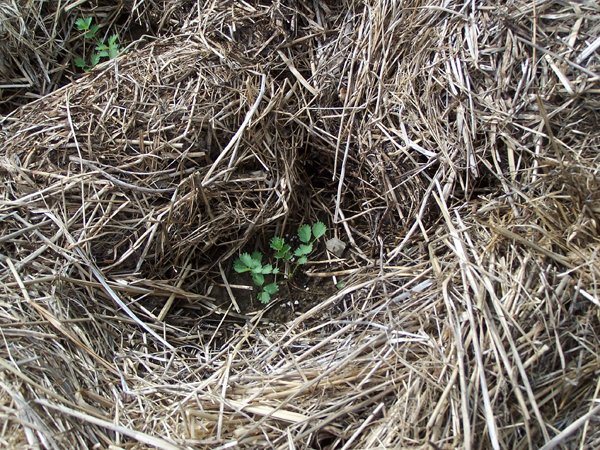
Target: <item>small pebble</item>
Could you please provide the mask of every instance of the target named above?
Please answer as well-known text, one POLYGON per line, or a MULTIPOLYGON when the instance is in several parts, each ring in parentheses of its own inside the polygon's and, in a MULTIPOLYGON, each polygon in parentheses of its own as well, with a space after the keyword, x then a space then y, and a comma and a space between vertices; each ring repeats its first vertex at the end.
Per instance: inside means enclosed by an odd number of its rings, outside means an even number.
POLYGON ((336 257, 341 258, 346 248, 346 243, 337 238, 332 238, 326 241, 326 246, 327 250, 336 256, 336 257))

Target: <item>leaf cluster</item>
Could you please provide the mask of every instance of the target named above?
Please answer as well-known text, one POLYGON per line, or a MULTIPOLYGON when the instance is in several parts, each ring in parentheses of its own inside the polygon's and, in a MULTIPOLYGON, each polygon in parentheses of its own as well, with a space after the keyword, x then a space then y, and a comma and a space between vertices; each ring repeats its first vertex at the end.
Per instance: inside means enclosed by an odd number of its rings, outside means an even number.
POLYGON ((75 28, 82 33, 83 39, 88 40, 95 41, 94 51, 89 56, 89 65, 85 55, 75 58, 74 62, 77 67, 87 71, 99 64, 102 58, 113 59, 119 55, 120 51, 117 34, 113 34, 106 40, 101 40, 96 36, 99 30, 99 26, 92 23, 92 17, 76 19, 75 28))
POLYGON ((234 270, 238 273, 244 273, 249 272, 255 285, 261 288, 258 297, 259 301, 265 304, 269 302, 272 295, 279 291, 279 287, 276 282, 265 284, 265 275, 279 273, 279 269, 269 264, 262 264, 263 255, 259 252, 253 252, 252 254, 246 253, 242 253, 239 258, 234 261, 234 270))
POLYGON ((298 231, 298 237, 301 243, 294 252, 293 255, 298 258, 296 262, 297 265, 303 265, 307 263, 308 257, 313 250, 314 242, 325 234, 326 230, 326 226, 321 222, 317 222, 311 226, 307 224, 301 225, 298 231))
MULTIPOLYGON (((308 263, 308 256, 313 252, 315 242, 320 238, 325 235, 327 228, 323 223, 319 221, 312 225, 304 224, 299 227, 298 232, 298 238, 300 242, 297 248, 293 251, 291 245, 282 237, 274 236, 270 242, 270 247, 274 252, 273 256, 278 262, 288 263, 292 261, 296 258, 294 269, 286 274, 290 279, 298 266, 308 263)), ((250 253, 243 253, 234 262, 234 270, 238 273, 250 273, 253 281, 256 286, 261 288, 258 297, 259 301, 266 304, 270 301, 272 295, 279 291, 277 280, 269 284, 265 284, 265 276, 270 274, 275 275, 280 273, 279 268, 270 264, 262 264, 263 254, 259 252, 250 253)))

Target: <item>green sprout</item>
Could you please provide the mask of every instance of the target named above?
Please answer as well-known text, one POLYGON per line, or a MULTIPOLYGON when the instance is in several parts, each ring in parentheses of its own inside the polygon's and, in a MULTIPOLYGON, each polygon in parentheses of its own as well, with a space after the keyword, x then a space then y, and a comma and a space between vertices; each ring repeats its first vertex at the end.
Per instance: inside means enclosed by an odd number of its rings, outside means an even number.
POLYGON ((117 57, 119 53, 118 38, 118 34, 113 34, 108 38, 107 43, 100 43, 96 45, 96 53, 100 58, 105 57, 109 59, 113 59, 117 57))
POLYGON ((306 224, 305 224, 300 227, 298 231, 298 236, 301 242, 298 248, 294 252, 294 256, 298 257, 296 264, 299 265, 303 265, 307 263, 308 257, 313 250, 313 246, 316 241, 326 233, 326 226, 321 222, 317 222, 311 226, 306 224))
POLYGON ((279 273, 279 269, 269 264, 262 265, 263 254, 259 252, 255 252, 251 254, 247 253, 242 253, 238 259, 234 263, 234 270, 238 273, 242 273, 249 272, 255 285, 261 289, 258 295, 259 301, 264 304, 268 303, 273 295, 278 292, 279 288, 276 282, 265 284, 265 279, 264 275, 279 273))
POLYGON ((83 32, 84 39, 94 39, 99 29, 99 26, 95 24, 92 25, 92 17, 88 17, 86 18, 80 18, 76 20, 75 25, 77 30, 83 32))
POLYGON ((286 243, 285 239, 281 237, 272 237, 270 244, 270 248, 276 251, 275 252, 274 256, 277 260, 281 260, 286 262, 292 260, 293 256, 290 245, 286 243))
MULTIPOLYGON (((287 243, 283 237, 273 237, 270 242, 270 247, 274 252, 273 256, 276 261, 284 263, 286 268, 285 276, 288 280, 292 278, 295 272, 299 266, 307 264, 309 255, 313 252, 316 241, 326 234, 327 228, 325 224, 319 221, 312 225, 304 224, 299 227, 297 236, 300 242, 297 248, 293 251, 291 245, 287 243), (290 261, 294 263, 293 269, 289 271, 289 265, 290 261)), ((250 273, 254 283, 260 290, 258 294, 258 298, 261 303, 266 304, 271 300, 271 296, 278 292, 279 286, 276 280, 269 284, 265 284, 265 275, 276 275, 280 273, 279 267, 269 264, 262 264, 263 254, 259 252, 250 253, 243 253, 234 261, 234 270, 238 273, 250 273)))
POLYGON ((74 61, 75 66, 86 71, 90 70, 100 63, 102 58, 113 59, 119 55, 120 51, 117 34, 113 34, 105 41, 101 40, 96 36, 99 30, 99 26, 92 23, 92 16, 85 18, 80 18, 76 20, 75 25, 76 30, 81 32, 84 39, 84 55, 75 58, 74 61), (86 41, 95 41, 94 51, 89 56, 89 64, 85 55, 86 41))

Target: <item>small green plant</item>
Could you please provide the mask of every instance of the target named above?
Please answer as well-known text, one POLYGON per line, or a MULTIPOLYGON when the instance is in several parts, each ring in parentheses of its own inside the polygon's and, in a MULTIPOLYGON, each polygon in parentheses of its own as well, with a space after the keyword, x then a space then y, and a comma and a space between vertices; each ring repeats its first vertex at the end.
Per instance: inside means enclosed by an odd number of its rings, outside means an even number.
POLYGON ((278 268, 274 267, 270 264, 262 264, 263 255, 259 252, 253 252, 252 254, 246 253, 242 253, 238 259, 234 263, 234 270, 238 273, 244 273, 249 272, 255 285, 260 288, 260 292, 258 294, 258 298, 261 303, 265 304, 269 302, 272 295, 278 292, 279 287, 276 282, 265 284, 265 279, 264 275, 275 274, 279 273, 278 268))
POLYGON ((100 58, 105 57, 109 59, 113 59, 117 57, 120 51, 118 43, 118 35, 114 34, 107 39, 106 43, 99 43, 96 47, 96 53, 100 58))
POLYGON ((300 244, 293 253, 290 245, 286 243, 284 238, 280 237, 273 237, 270 243, 271 249, 275 250, 274 258, 287 262, 291 261, 293 257, 297 257, 295 268, 308 262, 308 255, 313 252, 314 243, 325 234, 327 227, 321 222, 317 222, 311 226, 305 223, 299 227, 298 236, 300 244))
POLYGON ((92 17, 85 18, 80 18, 76 20, 75 25, 78 31, 84 32, 83 36, 87 39, 94 39, 99 29, 99 26, 95 24, 92 24, 92 17))
POLYGON ((99 64, 102 58, 115 59, 120 52, 118 41, 118 34, 111 35, 106 41, 101 40, 96 36, 99 30, 99 26, 92 23, 92 17, 76 19, 75 28, 82 33, 84 40, 84 55, 79 57, 75 58, 74 62, 77 67, 87 71, 99 64), (95 41, 94 49, 89 56, 89 63, 85 56, 86 52, 86 41, 95 41))
MULTIPOLYGON (((308 262, 308 256, 314 251, 314 245, 318 239, 325 235, 327 228, 322 222, 317 222, 312 225, 304 224, 299 227, 297 236, 300 242, 297 248, 293 251, 291 245, 287 243, 283 237, 273 237, 270 242, 270 247, 274 252, 273 256, 276 261, 284 264, 284 274, 287 279, 291 279, 299 266, 304 265, 308 262), (290 263, 294 266, 290 269, 290 263)), ((234 261, 234 270, 238 273, 250 273, 254 284, 261 289, 258 294, 258 299, 261 303, 266 304, 271 300, 271 296, 278 292, 279 286, 276 280, 269 284, 265 284, 265 275, 276 275, 280 273, 280 269, 272 264, 262 264, 263 254, 259 252, 250 253, 243 253, 234 261)))

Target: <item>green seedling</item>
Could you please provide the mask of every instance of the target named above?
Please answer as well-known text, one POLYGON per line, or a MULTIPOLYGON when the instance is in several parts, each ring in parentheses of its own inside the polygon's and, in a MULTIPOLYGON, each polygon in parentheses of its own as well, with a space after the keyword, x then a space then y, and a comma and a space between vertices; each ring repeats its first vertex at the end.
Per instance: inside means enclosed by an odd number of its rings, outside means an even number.
POLYGON ((258 295, 259 301, 264 304, 268 303, 273 295, 278 291, 279 287, 276 282, 265 284, 265 275, 274 274, 279 273, 279 269, 269 264, 262 264, 263 255, 259 252, 255 252, 251 254, 247 253, 242 253, 238 259, 234 263, 234 270, 238 273, 244 273, 249 272, 255 285, 261 289, 258 295))
POLYGON ((272 237, 270 244, 270 248, 276 251, 275 252, 274 256, 277 260, 281 260, 286 262, 292 260, 293 256, 290 245, 286 243, 285 239, 281 237, 272 237))
MULTIPOLYGON (((270 242, 270 247, 274 252, 273 257, 275 261, 283 263, 287 269, 284 274, 286 279, 291 279, 299 266, 307 264, 309 255, 313 252, 316 241, 320 238, 325 235, 327 228, 322 222, 317 222, 312 225, 304 224, 299 227, 297 236, 300 242, 297 248, 293 251, 291 245, 287 243, 283 237, 273 237, 270 242), (289 270, 290 263, 293 263, 293 268, 289 270)), ((278 292, 279 288, 277 280, 265 285, 265 275, 276 275, 280 273, 279 267, 268 264, 262 264, 263 254, 259 252, 255 252, 251 254, 247 253, 242 254, 234 261, 234 270, 238 273, 250 273, 254 284, 260 288, 258 298, 261 303, 266 304, 271 300, 271 296, 278 292)))
POLYGON ((96 47, 96 53, 100 58, 104 57, 109 59, 113 59, 117 57, 120 51, 118 44, 118 35, 114 34, 108 38, 107 43, 99 43, 96 47))
POLYGON ((80 18, 75 21, 75 26, 78 31, 83 32, 83 37, 86 39, 96 39, 96 34, 99 30, 99 26, 95 24, 92 24, 92 17, 88 17, 86 18, 80 18))
POLYGON ((75 25, 76 30, 81 32, 84 39, 84 55, 75 58, 74 62, 75 66, 84 70, 89 71, 101 62, 102 58, 113 59, 119 55, 120 51, 117 34, 112 35, 105 41, 101 40, 96 36, 99 30, 99 26, 92 23, 92 16, 85 18, 80 18, 76 20, 75 25), (95 41, 94 51, 89 56, 89 63, 85 55, 86 51, 86 41, 95 41))
POLYGON ((307 263, 308 257, 313 250, 314 243, 326 233, 326 226, 321 222, 317 222, 311 226, 307 224, 301 226, 298 231, 298 236, 301 243, 294 252, 294 256, 298 257, 296 264, 299 265, 303 265, 307 263))

